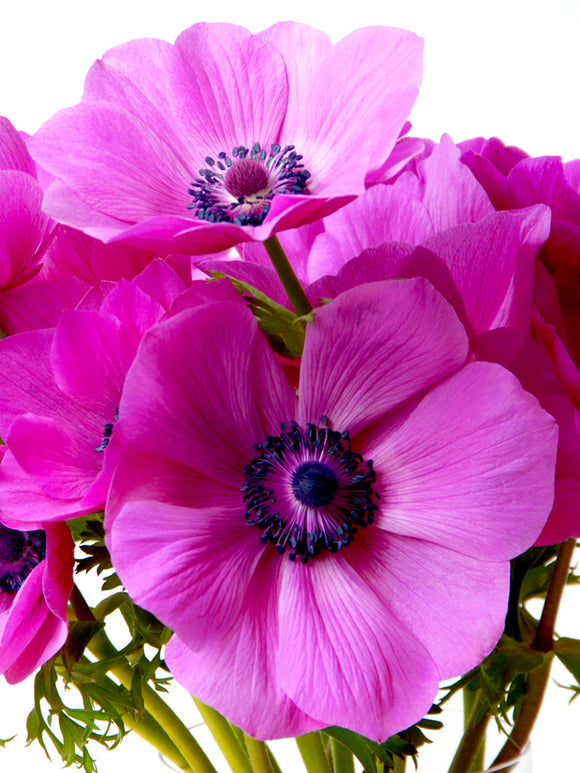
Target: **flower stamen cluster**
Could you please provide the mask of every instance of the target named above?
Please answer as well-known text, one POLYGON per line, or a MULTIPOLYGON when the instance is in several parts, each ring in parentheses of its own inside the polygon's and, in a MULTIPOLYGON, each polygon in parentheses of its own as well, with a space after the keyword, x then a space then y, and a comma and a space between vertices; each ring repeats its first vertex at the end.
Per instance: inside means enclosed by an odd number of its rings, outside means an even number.
POLYGON ((46 536, 44 530, 22 531, 14 530, 0 524, 0 591, 13 594, 17 592, 33 569, 46 558, 46 536))
POLYGON ((269 211, 273 197, 278 194, 306 194, 310 173, 301 163, 302 155, 296 153, 294 145, 271 144, 269 153, 256 141, 250 150, 242 145, 234 147, 230 157, 224 150, 217 154, 217 161, 209 155, 204 159, 209 167, 198 170, 200 177, 195 179, 188 192, 194 199, 187 207, 194 210, 198 218, 212 222, 228 222, 238 225, 260 225, 269 211))
POLYGON ((376 479, 372 460, 365 461, 362 455, 352 450, 348 431, 341 433, 326 426, 328 421, 323 415, 320 428, 310 422, 303 430, 293 421, 288 431, 282 422, 280 435, 267 437, 265 441, 254 446, 260 453, 243 471, 248 477, 242 488, 246 510, 244 515, 247 525, 256 526, 263 532, 260 538, 263 544, 270 542, 281 556, 289 547, 289 558, 294 562, 299 555, 303 564, 326 550, 333 554, 351 543, 358 530, 372 524, 377 506, 373 500, 379 495, 371 488, 376 479))

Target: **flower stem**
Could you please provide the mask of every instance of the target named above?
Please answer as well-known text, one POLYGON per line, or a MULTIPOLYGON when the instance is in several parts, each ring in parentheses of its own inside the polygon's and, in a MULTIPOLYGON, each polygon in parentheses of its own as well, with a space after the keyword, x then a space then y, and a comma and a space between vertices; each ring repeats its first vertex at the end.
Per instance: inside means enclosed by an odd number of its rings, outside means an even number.
POLYGON ((303 316, 312 311, 312 307, 277 237, 273 236, 264 241, 264 246, 268 254, 294 310, 298 316, 303 316))
POLYGON ((324 748, 321 737, 320 732, 312 732, 296 737, 295 740, 308 773, 333 773, 324 748))
MULTIPOLYGON (((540 710, 547 685, 551 666, 551 657, 546 657, 542 665, 527 675, 526 693, 511 732, 503 747, 494 761, 494 766, 515 759, 527 743, 540 710)), ((576 539, 567 539, 560 546, 541 616, 532 646, 540 652, 547 653, 553 649, 553 640, 557 615, 576 545, 576 539)))
POLYGON ((456 752, 450 767, 448 773, 469 773, 475 759, 484 739, 487 727, 490 720, 490 714, 486 711, 482 711, 482 701, 479 691, 473 702, 472 710, 467 722, 464 733, 456 752))
POLYGON ((197 699, 193 697, 194 702, 202 717, 224 756, 233 773, 253 773, 251 763, 245 748, 241 746, 227 719, 214 709, 197 699))
MULTIPOLYGON (((470 718, 477 704, 478 695, 478 691, 466 689, 465 687, 462 692, 463 694, 464 721, 464 731, 467 731, 467 726, 470 718)), ((484 736, 472 762, 471 768, 477 771, 483 770, 484 766, 485 742, 485 736, 484 736)))
POLYGON ((338 740, 332 737, 330 740, 331 745, 333 766, 333 773, 355 773, 353 753, 338 740))
POLYGON ((251 736, 244 734, 245 743, 253 770, 253 773, 273 773, 267 746, 263 741, 257 740, 251 736))

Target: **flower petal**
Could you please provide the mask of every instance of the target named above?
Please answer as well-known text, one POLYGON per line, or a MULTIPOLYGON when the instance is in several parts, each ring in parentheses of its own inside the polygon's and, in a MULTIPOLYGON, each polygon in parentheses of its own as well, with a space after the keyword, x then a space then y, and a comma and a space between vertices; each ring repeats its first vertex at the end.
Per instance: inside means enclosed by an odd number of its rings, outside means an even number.
POLYGON ((345 552, 321 560, 317 558, 305 565, 282 561, 282 578, 280 590, 280 634, 278 672, 280 686, 302 710, 328 725, 336 724, 380 741, 418 721, 430 708, 438 689, 439 675, 426 649, 402 623, 391 615, 371 584, 367 584, 349 562, 345 552))
POLYGON ((261 563, 248 590, 248 598, 252 602, 246 604, 229 634, 218 642, 200 650, 194 650, 176 636, 171 639, 166 650, 166 660, 175 678, 194 695, 223 713, 229 720, 256 738, 265 740, 299 735, 325 727, 323 723, 306 714, 284 693, 277 681, 276 658, 278 644, 277 625, 277 594, 279 561, 261 563))
POLYGON ((300 423, 319 422, 322 416, 327 416, 334 428, 340 431, 348 430, 353 435, 364 426, 462 365, 467 355, 467 340, 464 329, 453 310, 425 279, 372 283, 353 288, 317 311, 314 323, 308 326, 300 376, 300 423))
POLYGON ((381 500, 377 526, 393 533, 424 539, 485 560, 504 561, 517 555, 533 544, 548 517, 553 501, 554 471, 557 442, 557 429, 554 419, 540 408, 536 398, 523 390, 519 382, 511 373, 492 363, 474 362, 435 387, 403 416, 378 422, 360 442, 366 458, 373 458, 381 500))

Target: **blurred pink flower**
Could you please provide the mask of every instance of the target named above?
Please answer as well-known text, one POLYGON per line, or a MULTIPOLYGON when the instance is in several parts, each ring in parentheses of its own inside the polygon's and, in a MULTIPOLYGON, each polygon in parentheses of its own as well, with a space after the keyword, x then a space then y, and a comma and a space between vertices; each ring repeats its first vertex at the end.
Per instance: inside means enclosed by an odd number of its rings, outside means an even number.
POLYGON ((286 21, 255 35, 231 24, 197 24, 181 33, 174 45, 155 39, 134 40, 111 50, 89 70, 81 104, 54 115, 30 141, 33 157, 58 179, 46 193, 45 207, 56 219, 103 240, 122 239, 138 246, 195 254, 217 252, 243 241, 266 239, 275 232, 315 220, 341 206, 365 189, 365 180, 376 182, 417 152, 417 142, 402 141, 392 159, 388 160, 416 97, 421 75, 422 42, 413 33, 391 28, 373 27, 357 30, 334 46, 324 33, 302 24, 286 21))
POLYGON ((186 688, 257 738, 290 736, 337 723, 379 741, 420 719, 434 700, 440 680, 466 672, 491 650, 503 630, 509 583, 509 560, 535 542, 552 506, 556 439, 556 424, 508 371, 493 363, 466 363, 469 339, 452 308, 424 278, 357 286, 318 310, 308 326, 297 395, 249 311, 237 303, 214 303, 180 313, 149 330, 128 375, 120 407, 121 456, 111 490, 105 521, 113 563, 132 598, 176 631, 165 652, 169 667, 186 688))

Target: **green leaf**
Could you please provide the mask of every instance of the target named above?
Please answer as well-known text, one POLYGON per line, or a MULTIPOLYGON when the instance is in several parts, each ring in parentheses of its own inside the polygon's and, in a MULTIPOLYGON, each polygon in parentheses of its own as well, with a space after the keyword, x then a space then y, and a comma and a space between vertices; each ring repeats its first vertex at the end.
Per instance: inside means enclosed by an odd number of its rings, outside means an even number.
MULTIPOLYGON (((304 345, 306 323, 313 320, 312 314, 301 317, 273 300, 253 286, 232 277, 228 277, 238 291, 243 296, 274 351, 282 356, 289 358, 301 358, 304 345)), ((215 279, 227 277, 226 274, 219 272, 210 272, 215 279)))

